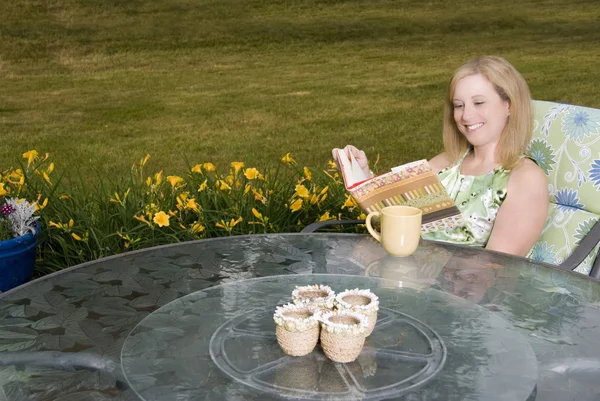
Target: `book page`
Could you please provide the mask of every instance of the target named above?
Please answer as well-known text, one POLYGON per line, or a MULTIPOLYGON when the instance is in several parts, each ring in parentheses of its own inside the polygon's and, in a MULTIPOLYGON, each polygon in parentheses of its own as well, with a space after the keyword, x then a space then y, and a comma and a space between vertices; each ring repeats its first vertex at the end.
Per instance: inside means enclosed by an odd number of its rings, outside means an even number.
POLYGON ((337 151, 337 157, 342 174, 345 186, 348 188, 354 185, 356 183, 368 179, 360 167, 354 156, 351 153, 349 159, 346 153, 341 149, 337 151))
POLYGON ((411 162, 395 167, 394 167, 390 170, 393 172, 399 172, 418 165, 422 164, 423 162, 427 162, 426 158, 421 160, 419 160, 411 162))
POLYGON ((358 182, 363 181, 367 179, 367 177, 362 169, 354 156, 350 152, 350 158, 352 166, 352 174, 355 180, 355 182, 358 182))

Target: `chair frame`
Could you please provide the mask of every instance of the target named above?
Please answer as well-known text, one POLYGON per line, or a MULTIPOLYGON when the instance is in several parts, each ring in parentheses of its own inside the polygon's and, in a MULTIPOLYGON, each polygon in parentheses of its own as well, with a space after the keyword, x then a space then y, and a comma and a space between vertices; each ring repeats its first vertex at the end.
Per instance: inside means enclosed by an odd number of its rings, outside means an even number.
MULTIPOLYGON (((597 245, 600 241, 600 221, 599 219, 585 237, 575 249, 571 255, 562 263, 556 267, 562 270, 573 271, 589 254, 597 245)), ((348 225, 365 224, 365 220, 328 220, 313 223, 305 227, 300 233, 312 233, 322 228, 337 225, 348 225)), ((600 280, 600 254, 596 257, 591 270, 589 276, 600 280)))

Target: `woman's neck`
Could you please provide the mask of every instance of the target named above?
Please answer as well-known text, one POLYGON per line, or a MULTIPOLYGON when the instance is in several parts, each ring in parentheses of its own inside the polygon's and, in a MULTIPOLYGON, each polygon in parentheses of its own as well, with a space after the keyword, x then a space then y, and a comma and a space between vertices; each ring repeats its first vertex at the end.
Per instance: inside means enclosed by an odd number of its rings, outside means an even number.
POLYGON ((489 145, 477 147, 474 147, 470 153, 471 161, 475 164, 483 165, 488 164, 499 164, 499 162, 496 153, 496 147, 494 143, 489 145))
POLYGON ((495 146, 487 146, 483 147, 474 147, 464 160, 461 167, 461 174, 468 175, 476 176, 486 174, 488 173, 500 165, 495 152, 496 148, 495 146))

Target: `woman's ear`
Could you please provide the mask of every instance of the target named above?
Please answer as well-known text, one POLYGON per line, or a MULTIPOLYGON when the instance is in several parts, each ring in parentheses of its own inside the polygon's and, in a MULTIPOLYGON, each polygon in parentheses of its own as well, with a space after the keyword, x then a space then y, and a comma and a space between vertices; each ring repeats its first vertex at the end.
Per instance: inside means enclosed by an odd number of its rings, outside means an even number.
POLYGON ((506 108, 507 117, 511 115, 510 114, 511 104, 509 100, 504 100, 506 101, 503 101, 506 108))

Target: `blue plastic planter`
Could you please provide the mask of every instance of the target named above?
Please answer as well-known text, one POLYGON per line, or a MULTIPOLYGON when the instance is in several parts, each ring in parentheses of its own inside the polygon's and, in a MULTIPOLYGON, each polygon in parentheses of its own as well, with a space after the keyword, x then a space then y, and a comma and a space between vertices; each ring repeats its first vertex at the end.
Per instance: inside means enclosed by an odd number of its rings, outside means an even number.
POLYGON ((36 224, 36 230, 35 234, 30 233, 20 237, 4 241, 0 241, 0 291, 7 291, 28 281, 32 276, 35 264, 36 250, 40 228, 39 224, 36 224))

